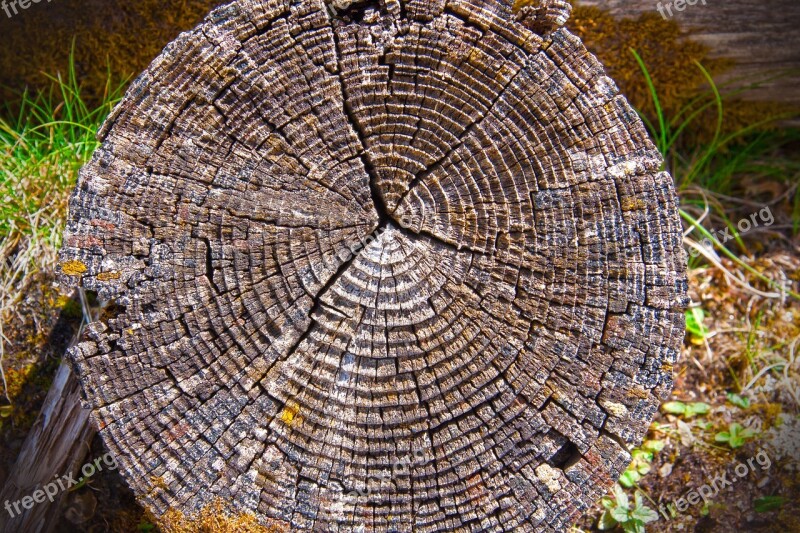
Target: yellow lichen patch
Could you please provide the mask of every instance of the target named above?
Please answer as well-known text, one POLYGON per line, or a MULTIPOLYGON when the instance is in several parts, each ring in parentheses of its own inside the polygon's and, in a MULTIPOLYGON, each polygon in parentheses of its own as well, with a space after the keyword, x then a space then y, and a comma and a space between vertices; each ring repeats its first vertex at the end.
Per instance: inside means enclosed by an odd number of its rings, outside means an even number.
POLYGON ((80 304, 77 300, 65 295, 59 295, 55 300, 51 300, 51 306, 61 310, 62 316, 70 318, 78 318, 82 316, 83 312, 80 304))
POLYGON ((280 419, 287 425, 291 425, 293 423, 299 412, 299 406, 294 402, 288 402, 284 408, 280 415, 280 419))
POLYGON ((97 279, 100 281, 107 281, 116 280, 121 277, 121 272, 111 271, 109 272, 102 272, 97 275, 97 279))
POLYGON ((189 517, 177 510, 169 510, 157 521, 162 533, 281 533, 289 531, 288 525, 276 522, 265 525, 259 523, 255 516, 249 513, 244 513, 232 515, 226 509, 220 500, 206 507, 196 515, 189 517))
POLYGON ((150 481, 151 485, 147 493, 149 498, 155 498, 160 493, 166 492, 169 487, 165 480, 162 476, 151 476, 150 481))
POLYGON ((168 486, 163 477, 159 476, 151 476, 150 479, 154 489, 167 490, 168 486))
POLYGON ((621 209, 624 211, 630 211, 641 210, 646 207, 646 203, 642 200, 638 198, 626 197, 621 200, 621 209))
POLYGON ((83 262, 76 260, 70 260, 60 264, 61 270, 65 275, 72 276, 79 276, 86 272, 88 268, 83 262))

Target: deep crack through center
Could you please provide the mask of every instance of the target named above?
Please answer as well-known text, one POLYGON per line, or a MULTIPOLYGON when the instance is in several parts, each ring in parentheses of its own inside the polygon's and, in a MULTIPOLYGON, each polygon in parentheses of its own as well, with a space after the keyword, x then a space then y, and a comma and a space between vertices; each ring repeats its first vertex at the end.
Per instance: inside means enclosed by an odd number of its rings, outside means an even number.
POLYGON ((126 303, 69 354, 107 446, 120 458, 123 475, 154 513, 203 508, 216 495, 237 494, 236 509, 292 530, 442 531, 480 529, 494 533, 564 529, 628 464, 627 446, 645 435, 660 395, 668 394, 683 335, 686 286, 676 196, 642 124, 583 45, 563 30, 543 40, 516 21, 509 2, 489 0, 336 0, 339 17, 317 0, 234 2, 166 50, 119 105, 96 156, 81 172, 60 259, 63 277, 126 303), (397 471, 383 487, 364 485, 417 451, 425 462, 397 471), (333 483, 368 493, 345 499, 330 489, 333 483), (500 492, 518 478, 536 488, 500 492), (375 506, 368 489, 382 490, 383 503, 375 506))

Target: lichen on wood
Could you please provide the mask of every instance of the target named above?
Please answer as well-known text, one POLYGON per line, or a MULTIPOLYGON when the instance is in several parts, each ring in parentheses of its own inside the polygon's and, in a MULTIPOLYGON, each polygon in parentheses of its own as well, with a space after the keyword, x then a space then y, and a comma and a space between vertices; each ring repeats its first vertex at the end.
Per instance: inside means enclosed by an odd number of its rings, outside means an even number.
POLYGON ((102 130, 102 146, 83 170, 72 201, 60 262, 80 261, 87 269, 79 276, 61 276, 115 302, 114 312, 88 328, 87 339, 69 353, 95 420, 129 484, 155 516, 194 515, 218 501, 231 516, 252 514, 261 525, 284 524, 291 530, 439 531, 444 530, 528 531, 563 530, 617 478, 629 462, 628 446, 641 440, 659 403, 672 387, 672 367, 682 340, 686 285, 682 233, 672 181, 637 115, 581 42, 550 17, 546 28, 525 22, 510 0, 368 0, 327 5, 320 0, 237 0, 214 11, 200 27, 179 37, 136 81, 102 130))

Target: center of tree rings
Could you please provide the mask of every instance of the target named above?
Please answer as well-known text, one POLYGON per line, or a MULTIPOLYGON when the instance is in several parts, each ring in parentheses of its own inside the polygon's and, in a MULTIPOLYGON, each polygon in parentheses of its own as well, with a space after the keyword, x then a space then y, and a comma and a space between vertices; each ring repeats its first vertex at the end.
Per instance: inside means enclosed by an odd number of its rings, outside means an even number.
POLYGON ((561 27, 570 10, 564 1, 421 0, 326 3, 318 0, 238 0, 217 9, 196 29, 177 38, 134 83, 101 132, 102 146, 82 172, 72 201, 61 259, 61 278, 115 303, 69 354, 101 435, 139 499, 158 517, 173 509, 190 516, 213 504, 234 515, 252 513, 263 525, 285 531, 563 531, 609 487, 631 459, 626 447, 639 442, 672 382, 672 370, 683 338, 686 297, 685 257, 673 183, 638 117, 579 39, 561 27))

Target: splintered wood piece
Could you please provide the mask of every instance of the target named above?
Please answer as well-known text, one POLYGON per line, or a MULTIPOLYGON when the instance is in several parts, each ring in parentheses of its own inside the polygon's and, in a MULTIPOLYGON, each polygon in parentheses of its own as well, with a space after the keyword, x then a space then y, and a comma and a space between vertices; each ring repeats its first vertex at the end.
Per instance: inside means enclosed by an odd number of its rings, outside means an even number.
POLYGON ((98 428, 133 490, 157 516, 173 509, 189 515, 219 503, 231 513, 252 513, 264 524, 286 530, 357 531, 562 531, 615 481, 631 459, 626 448, 641 441, 660 401, 672 389, 672 368, 683 340, 686 297, 685 257, 673 183, 638 117, 578 39, 561 27, 570 10, 562 1, 460 0, 238 0, 217 9, 195 30, 182 35, 136 80, 101 132, 102 145, 79 177, 61 256, 61 278, 115 302, 70 355, 98 428))

